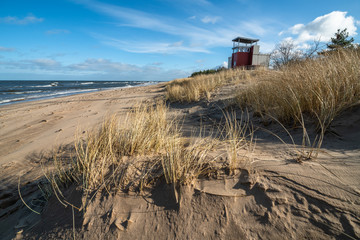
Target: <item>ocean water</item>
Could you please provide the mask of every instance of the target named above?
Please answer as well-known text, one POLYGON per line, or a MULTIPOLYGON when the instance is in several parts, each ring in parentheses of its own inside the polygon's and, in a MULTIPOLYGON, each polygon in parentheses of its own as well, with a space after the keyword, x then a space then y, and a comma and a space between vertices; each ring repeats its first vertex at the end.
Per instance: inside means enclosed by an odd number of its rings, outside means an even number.
POLYGON ((157 82, 141 81, 0 81, 0 105, 10 104, 23 101, 29 101, 59 97, 77 94, 97 91, 109 89, 122 88, 155 84, 157 82))

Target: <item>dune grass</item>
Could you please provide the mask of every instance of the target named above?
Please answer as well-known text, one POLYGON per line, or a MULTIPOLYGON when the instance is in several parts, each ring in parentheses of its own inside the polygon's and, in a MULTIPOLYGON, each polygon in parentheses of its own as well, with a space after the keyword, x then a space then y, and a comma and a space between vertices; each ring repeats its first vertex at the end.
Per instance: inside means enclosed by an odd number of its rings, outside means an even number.
POLYGON ((189 143, 187 147, 184 147, 184 144, 179 141, 170 141, 166 148, 166 153, 161 158, 162 167, 165 179, 168 184, 187 184, 201 175, 205 175, 213 170, 210 169, 212 164, 217 159, 207 156, 214 146, 214 141, 211 139, 206 137, 202 138, 200 137, 189 143))
POLYGON ((147 181, 146 177, 150 173, 142 171, 143 165, 151 172, 154 166, 159 167, 157 157, 164 152, 166 145, 175 139, 180 138, 178 124, 174 121, 168 121, 167 116, 167 108, 163 102, 159 101, 153 106, 141 104, 130 111, 125 120, 120 121, 117 116, 113 116, 106 120, 100 128, 89 131, 85 139, 77 138, 75 145, 75 155, 72 160, 71 164, 71 168, 67 170, 65 175, 81 184, 85 190, 90 192, 98 189, 102 187, 108 190, 112 190, 116 189, 125 190, 129 189, 129 179, 142 185, 147 181), (150 156, 147 160, 145 165, 142 161, 131 160, 139 156, 144 156, 146 155, 150 156))
POLYGON ((145 187, 149 187, 162 178, 169 184, 186 184, 202 175, 209 173, 216 158, 208 155, 214 146, 214 138, 199 136, 188 138, 182 137, 180 125, 178 121, 168 116, 168 107, 161 101, 152 106, 142 105, 133 108, 124 120, 120 121, 118 117, 114 116, 106 120, 100 128, 89 131, 84 139, 78 137, 74 147, 75 150, 73 156, 62 160, 62 151, 54 155, 55 170, 48 177, 60 201, 62 197, 60 185, 76 182, 80 185, 86 194, 91 194, 95 192, 104 190, 110 193, 118 191, 140 191, 145 187))
POLYGON ((153 105, 141 105, 132 109, 124 120, 120 121, 117 115, 107 119, 100 128, 89 131, 83 139, 77 137, 73 155, 63 160, 62 156, 63 152, 59 150, 54 156, 54 170, 47 176, 58 199, 65 205, 69 204, 64 198, 61 191, 61 186, 76 182, 83 189, 84 193, 90 197, 99 191, 106 191, 111 194, 120 191, 141 191, 145 188, 150 187, 160 179, 164 179, 166 183, 178 186, 189 183, 201 176, 207 176, 211 173, 219 170, 224 167, 229 168, 231 175, 238 167, 240 157, 238 151, 250 142, 246 139, 253 134, 249 129, 249 118, 244 122, 236 120, 236 115, 225 114, 226 125, 220 131, 224 134, 219 138, 212 135, 205 137, 201 130, 198 135, 187 138, 182 136, 179 121, 169 117, 168 108, 162 100, 153 105), (228 145, 232 147, 226 148, 229 152, 228 157, 223 159, 229 163, 218 163, 220 154, 216 153, 218 146, 228 145))
POLYGON ((206 99, 209 100, 213 92, 220 87, 230 83, 238 83, 242 82, 246 83, 254 76, 265 71, 262 69, 258 69, 254 71, 247 71, 240 68, 235 69, 231 69, 222 71, 214 74, 204 75, 198 75, 194 77, 182 79, 179 79, 169 82, 166 87, 166 99, 172 102, 184 102, 189 103, 198 101, 202 99, 206 99))
POLYGON ((286 67, 281 71, 272 71, 267 74, 260 77, 257 81, 237 94, 236 101, 239 106, 248 106, 263 117, 269 115, 277 119, 283 123, 292 123, 297 124, 302 122, 302 115, 310 116, 325 129, 329 127, 334 118, 347 108, 359 103, 360 97, 360 50, 340 50, 316 59, 311 59, 297 62, 286 67))
MULTIPOLYGON (((227 162, 230 175, 233 175, 236 169, 241 167, 241 162, 246 160, 245 156, 244 154, 240 155, 240 151, 245 149, 250 153, 255 149, 254 133, 255 131, 250 120, 248 112, 242 112, 238 119, 235 111, 231 112, 224 112, 224 127, 222 131, 224 140, 226 144, 228 158, 228 162, 227 162)), ((244 162, 242 165, 245 165, 244 162)))

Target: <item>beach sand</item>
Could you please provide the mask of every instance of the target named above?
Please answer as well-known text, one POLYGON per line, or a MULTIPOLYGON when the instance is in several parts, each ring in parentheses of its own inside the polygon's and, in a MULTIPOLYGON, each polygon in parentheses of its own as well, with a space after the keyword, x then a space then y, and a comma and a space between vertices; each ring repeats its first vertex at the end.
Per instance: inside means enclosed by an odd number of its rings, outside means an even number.
MULTIPOLYGON (((360 239, 360 107, 353 108, 334 121, 332 130, 338 134, 326 134, 323 147, 317 159, 299 163, 293 159, 293 149, 276 140, 272 134, 258 132, 256 147, 245 167, 234 176, 229 176, 216 179, 199 179, 189 186, 183 186, 179 191, 181 198, 177 204, 169 193, 169 187, 165 185, 157 186, 148 196, 137 196, 133 194, 118 194, 114 196, 96 197, 90 204, 85 215, 76 212, 73 216, 71 207, 65 208, 53 197, 45 204, 38 208, 44 211, 40 216, 29 211, 19 198, 18 183, 24 200, 31 201, 39 194, 38 180, 44 177, 40 161, 51 157, 51 151, 61 145, 65 146, 74 142, 75 132, 80 135, 102 123, 105 117, 115 114, 122 116, 137 103, 163 97, 165 83, 151 86, 112 90, 39 101, 21 103, 0 107, 0 239, 22 238, 31 239, 71 239, 75 233, 76 238, 91 239, 350 239, 360 239), (75 232, 72 230, 75 219, 75 232)), ((225 86, 214 94, 211 100, 192 104, 170 104, 170 111, 183 119, 184 129, 190 129, 219 120, 232 87, 225 86)), ((76 203, 79 199, 77 192, 70 188, 65 194, 76 203)), ((270 130, 286 139, 279 126, 269 126, 270 130)), ((292 133, 295 139, 301 135, 301 131, 294 130, 292 133)))
POLYGON ((163 89, 163 84, 153 86, 128 88, 76 95, 65 97, 39 101, 27 102, 9 105, 0 106, 0 164, 3 164, 24 162, 25 158, 43 151, 51 150, 54 145, 61 144, 66 144, 72 142, 77 131, 82 129, 87 130, 98 125, 103 121, 105 117, 125 112, 132 106, 145 100, 158 96, 163 89))

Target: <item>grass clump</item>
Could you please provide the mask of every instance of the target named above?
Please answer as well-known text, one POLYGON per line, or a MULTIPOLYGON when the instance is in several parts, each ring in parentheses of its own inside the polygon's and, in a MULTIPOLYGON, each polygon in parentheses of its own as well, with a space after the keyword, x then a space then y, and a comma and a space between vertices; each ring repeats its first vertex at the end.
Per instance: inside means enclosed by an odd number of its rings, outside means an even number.
POLYGON ((105 121, 99 129, 88 132, 87 136, 83 139, 78 138, 74 147, 74 155, 65 161, 61 161, 61 156, 55 155, 55 171, 49 177, 54 189, 61 199, 61 193, 59 184, 77 182, 82 188, 86 194, 92 194, 105 189, 108 193, 119 191, 140 191, 145 187, 149 187, 162 178, 169 184, 186 184, 197 177, 210 171, 214 158, 207 156, 214 145, 210 139, 200 137, 188 139, 181 136, 181 129, 177 120, 169 119, 168 110, 164 102, 159 102, 153 106, 141 105, 133 109, 124 120, 120 121, 118 117, 114 116, 105 121))
MULTIPOLYGON (((240 164, 239 162, 240 158, 239 153, 240 150, 246 149, 250 152, 254 150, 255 146, 254 137, 254 129, 251 123, 248 112, 241 112, 241 114, 238 118, 235 112, 228 112, 224 113, 225 121, 223 132, 223 137, 225 140, 227 149, 228 157, 228 164, 229 174, 233 176, 235 169, 239 168, 240 164)), ((241 156, 243 161, 245 156, 241 156)))
POLYGON ((203 97, 210 98, 210 94, 216 87, 220 86, 222 79, 218 76, 212 75, 214 76, 208 76, 200 75, 193 78, 181 79, 175 80, 169 83, 166 87, 166 99, 172 102, 177 102, 175 101, 184 102, 190 102, 199 101, 203 97))
POLYGON ((214 141, 208 137, 200 137, 198 138, 194 138, 195 140, 190 143, 185 143, 188 147, 184 147, 184 143, 175 139, 167 144, 166 149, 166 154, 162 155, 161 161, 165 179, 168 184, 186 184, 191 182, 191 180, 195 179, 201 175, 205 175, 211 171, 211 165, 215 160, 215 158, 210 158, 208 154, 214 146, 214 141))
POLYGON ((144 165, 150 172, 153 166, 158 165, 157 158, 165 148, 169 141, 179 136, 179 130, 176 122, 167 120, 167 108, 163 102, 159 102, 154 106, 140 105, 129 112, 125 120, 121 121, 115 115, 103 123, 102 127, 98 130, 90 131, 85 140, 78 140, 75 146, 76 154, 72 168, 72 174, 76 180, 80 180, 81 185, 87 190, 92 191, 102 186, 109 188, 124 190, 128 189, 131 181, 143 185, 147 181, 146 177, 150 174, 144 171, 144 165), (150 156, 145 163, 141 157, 145 155, 150 156), (140 156, 137 160, 136 156, 140 156))
POLYGON ((185 102, 189 103, 198 101, 204 98, 208 100, 210 99, 212 93, 218 88, 227 84, 232 83, 246 82, 248 80, 253 76, 251 75, 256 75, 264 71, 260 69, 252 71, 247 71, 240 68, 235 69, 223 70, 222 71, 209 75, 197 75, 193 77, 183 79, 179 79, 169 82, 166 87, 166 99, 172 102, 185 102))
POLYGON ((360 97, 360 52, 357 50, 340 50, 331 54, 315 59, 310 59, 292 64, 286 67, 281 71, 274 71, 264 76, 255 83, 246 88, 239 93, 236 98, 236 102, 241 106, 251 107, 254 111, 258 113, 263 117, 269 115, 284 123, 292 122, 301 124, 302 114, 309 115, 325 129, 327 129, 335 117, 340 113, 351 106, 359 103, 360 97))

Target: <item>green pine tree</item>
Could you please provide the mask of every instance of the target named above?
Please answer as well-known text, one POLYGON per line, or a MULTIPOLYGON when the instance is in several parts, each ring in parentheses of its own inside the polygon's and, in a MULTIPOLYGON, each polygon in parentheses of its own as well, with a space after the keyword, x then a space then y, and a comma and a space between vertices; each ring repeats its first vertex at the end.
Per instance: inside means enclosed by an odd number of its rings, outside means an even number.
POLYGON ((335 37, 331 38, 331 42, 326 46, 330 49, 333 50, 341 48, 346 48, 353 47, 352 41, 353 43, 354 39, 353 38, 347 39, 349 37, 349 33, 347 32, 347 28, 346 28, 342 30, 338 29, 336 34, 335 32, 335 37))

